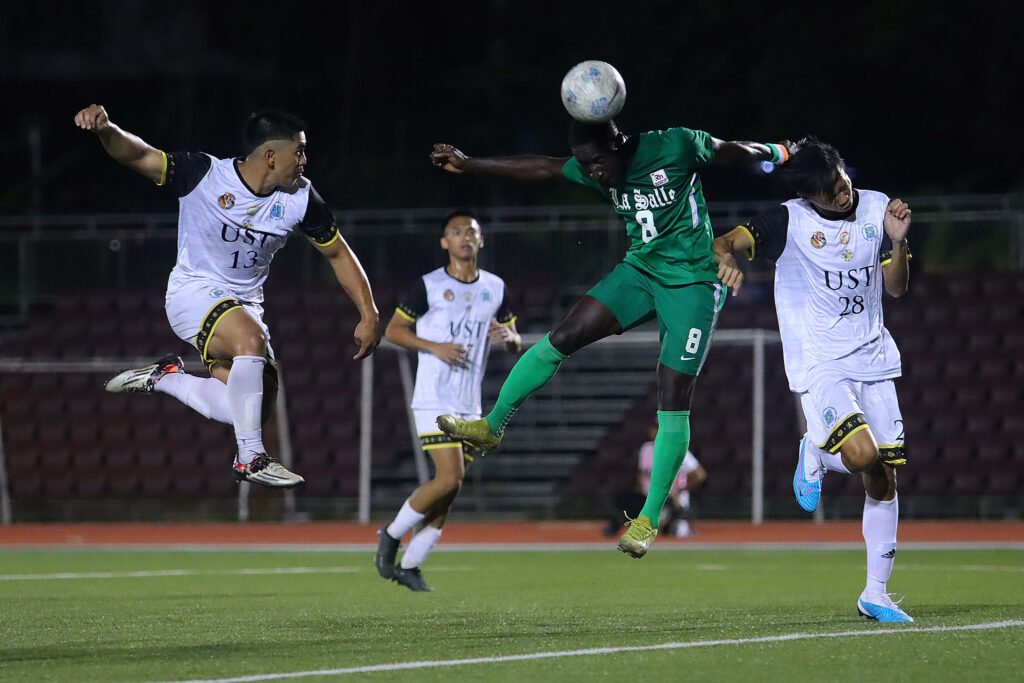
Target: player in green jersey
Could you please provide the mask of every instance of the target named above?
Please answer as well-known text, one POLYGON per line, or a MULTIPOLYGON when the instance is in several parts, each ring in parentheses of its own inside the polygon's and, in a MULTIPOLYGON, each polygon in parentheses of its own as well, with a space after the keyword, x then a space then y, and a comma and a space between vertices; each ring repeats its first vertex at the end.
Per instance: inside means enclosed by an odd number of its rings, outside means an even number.
POLYGON ((739 164, 767 161, 782 163, 789 157, 788 142, 770 144, 719 140, 702 131, 678 128, 626 136, 613 123, 585 124, 573 121, 570 131, 571 158, 528 155, 505 157, 469 157, 449 144, 435 144, 431 154, 433 164, 447 171, 528 180, 564 179, 595 189, 608 199, 625 222, 630 244, 624 259, 580 300, 546 337, 528 350, 509 373, 492 411, 481 420, 469 421, 445 414, 438 418, 438 427, 450 436, 488 451, 498 446, 511 415, 532 394, 548 382, 565 358, 587 345, 657 317, 662 344, 658 368, 658 428, 650 488, 644 507, 620 540, 617 548, 635 558, 645 555, 657 533, 656 521, 690 444, 689 411, 696 378, 705 359, 726 292, 718 278, 712 248, 714 241, 698 170, 713 164, 739 164))

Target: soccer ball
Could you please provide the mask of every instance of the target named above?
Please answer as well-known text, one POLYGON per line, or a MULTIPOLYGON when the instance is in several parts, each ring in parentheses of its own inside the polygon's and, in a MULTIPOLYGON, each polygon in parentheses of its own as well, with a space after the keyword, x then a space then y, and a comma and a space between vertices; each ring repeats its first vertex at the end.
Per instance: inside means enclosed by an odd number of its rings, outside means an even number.
POLYGON ((619 72, 611 65, 603 61, 589 60, 580 63, 570 69, 563 79, 561 86, 561 100, 567 111, 574 119, 586 123, 598 123, 610 120, 622 110, 626 96, 625 84, 619 72))

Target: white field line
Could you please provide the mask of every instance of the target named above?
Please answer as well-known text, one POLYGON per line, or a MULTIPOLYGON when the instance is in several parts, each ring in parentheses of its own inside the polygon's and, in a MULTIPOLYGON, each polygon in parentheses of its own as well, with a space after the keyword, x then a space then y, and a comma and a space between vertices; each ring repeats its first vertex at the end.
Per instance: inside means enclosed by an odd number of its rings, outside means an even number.
MULTIPOLYGON (((355 567, 278 567, 276 568, 242 568, 226 570, 199 570, 181 569, 126 571, 122 572, 78 572, 14 574, 0 575, 0 581, 61 580, 181 577, 200 576, 278 575, 359 573, 372 570, 355 567)), ((473 567, 460 567, 450 566, 430 568, 432 572, 470 571, 473 567)))
MULTIPOLYGON (((71 542, 67 543, 22 543, 0 544, 0 548, 5 552, 41 551, 78 552, 108 551, 121 553, 126 552, 252 552, 373 553, 377 544, 195 544, 191 543, 143 544, 86 544, 71 542)), ((864 550, 863 542, 752 543, 730 543, 670 542, 656 546, 657 552, 726 551, 821 551, 864 550)), ((581 543, 455 543, 439 545, 433 552, 601 552, 614 551, 615 543, 606 541, 581 543)), ((1024 541, 1006 541, 1002 542, 900 542, 899 550, 944 550, 956 551, 979 550, 1024 550, 1024 541)))
POLYGON ((993 630, 1024 627, 1024 620, 1009 620, 1005 621, 951 626, 885 628, 827 633, 795 633, 747 638, 665 643, 646 646, 630 646, 530 653, 526 654, 449 660, 428 660, 332 669, 325 669, 284 673, 262 674, 216 679, 197 679, 178 683, 253 683, 263 681, 293 679, 318 676, 342 676, 355 674, 488 664, 648 651, 685 649, 820 639, 848 638, 900 634, 960 632, 993 630))

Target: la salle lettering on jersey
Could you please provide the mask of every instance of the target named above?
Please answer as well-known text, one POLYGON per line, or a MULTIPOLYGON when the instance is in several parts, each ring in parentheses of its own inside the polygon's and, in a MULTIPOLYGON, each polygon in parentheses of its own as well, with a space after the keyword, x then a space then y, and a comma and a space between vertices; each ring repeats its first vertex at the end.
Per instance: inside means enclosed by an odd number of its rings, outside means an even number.
MULTIPOLYGON (((644 193, 635 188, 632 193, 632 202, 636 210, 641 210, 653 208, 663 208, 673 204, 677 194, 674 189, 667 189, 659 187, 650 193, 644 193)), ((610 193, 613 204, 617 210, 632 211, 629 193, 620 195, 616 188, 611 188, 610 193)))
POLYGON ((846 270, 848 271, 835 271, 823 270, 825 281, 827 288, 835 291, 844 288, 844 277, 846 282, 846 288, 851 289, 856 289, 859 285, 862 278, 865 282, 865 286, 870 287, 872 275, 875 268, 873 264, 861 268, 846 270))

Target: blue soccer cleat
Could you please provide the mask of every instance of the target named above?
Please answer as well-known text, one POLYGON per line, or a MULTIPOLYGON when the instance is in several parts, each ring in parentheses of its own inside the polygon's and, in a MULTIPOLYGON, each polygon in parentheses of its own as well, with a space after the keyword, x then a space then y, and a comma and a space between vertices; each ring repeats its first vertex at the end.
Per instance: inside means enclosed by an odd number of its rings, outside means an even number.
POLYGON ((870 620, 889 623, 914 622, 913 618, 900 608, 897 603, 892 601, 887 593, 871 593, 863 592, 857 602, 858 614, 870 620))
POLYGON ((796 500, 802 509, 808 512, 812 512, 816 510, 820 499, 822 482, 825 473, 825 469, 816 454, 816 450, 805 433, 800 443, 799 456, 793 480, 793 487, 796 500), (813 448, 815 452, 808 452, 813 448))

